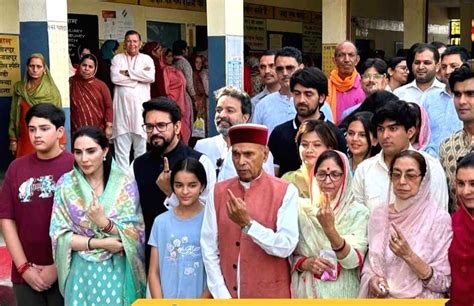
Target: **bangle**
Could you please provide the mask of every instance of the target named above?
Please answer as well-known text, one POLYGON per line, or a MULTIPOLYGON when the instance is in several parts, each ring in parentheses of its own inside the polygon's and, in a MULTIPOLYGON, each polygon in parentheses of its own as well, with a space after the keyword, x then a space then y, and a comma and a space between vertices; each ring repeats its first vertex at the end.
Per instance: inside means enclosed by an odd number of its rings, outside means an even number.
POLYGON ((113 222, 109 220, 109 226, 103 230, 107 233, 111 232, 114 226, 114 223, 113 222))
POLYGON ((92 249, 90 245, 91 240, 95 237, 90 237, 87 242, 87 251, 93 250, 92 249))
POLYGON ((17 268, 17 271, 20 275, 21 276, 31 267, 31 263, 27 262, 23 264, 17 268))
POLYGON ((109 219, 108 220, 108 224, 104 227, 100 228, 103 232, 108 233, 112 230, 114 226, 113 222, 109 219))
POLYGON ((432 277, 434 272, 432 267, 430 265, 430 270, 427 276, 426 276, 422 278, 421 277, 422 282, 427 283, 432 277))
POLYGON ((295 270, 301 273, 301 272, 305 272, 301 269, 301 267, 303 264, 307 259, 307 257, 302 257, 296 262, 295 266, 295 270))
POLYGON ((346 242, 344 238, 343 241, 343 242, 341 246, 337 248, 333 248, 332 250, 337 253, 338 252, 342 251, 345 247, 346 246, 346 242))

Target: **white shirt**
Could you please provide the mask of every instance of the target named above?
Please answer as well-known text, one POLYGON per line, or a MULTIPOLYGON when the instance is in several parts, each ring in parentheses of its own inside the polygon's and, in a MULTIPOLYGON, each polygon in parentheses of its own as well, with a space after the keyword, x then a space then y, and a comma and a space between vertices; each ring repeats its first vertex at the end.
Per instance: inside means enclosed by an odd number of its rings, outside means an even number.
POLYGON ((422 99, 426 94, 432 90, 437 89, 445 89, 446 85, 435 78, 434 81, 429 88, 423 91, 418 87, 415 79, 410 83, 403 86, 397 88, 393 92, 399 99, 408 102, 414 102, 419 105, 421 105, 422 99))
POLYGON ((113 138, 123 134, 132 133, 139 135, 143 138, 146 138, 146 134, 142 128, 143 120, 142 114, 143 110, 142 104, 150 99, 150 83, 153 83, 155 79, 155 68, 154 63, 150 56, 140 53, 133 57, 126 54, 118 54, 113 57, 110 70, 111 76, 111 81, 115 84, 113 98, 113 111, 114 115, 113 130, 113 138), (129 76, 125 76, 119 72, 123 70, 128 70, 129 76))
MULTIPOLYGON (((232 160, 232 154, 231 147, 227 147, 227 143, 222 135, 218 135, 213 137, 198 140, 194 148, 195 150, 200 152, 206 155, 210 160, 213 165, 215 170, 218 169, 217 164, 218 158, 223 160, 217 179, 217 183, 218 182, 237 176, 236 170, 232 160)), ((269 151, 269 156, 263 166, 264 171, 270 175, 274 176, 273 156, 269 151)))
MULTIPOLYGON (((389 171, 388 167, 384 161, 383 150, 380 153, 362 162, 356 169, 352 183, 352 189, 354 196, 356 202, 366 205, 372 212, 376 206, 388 204, 388 196, 390 191, 390 199, 394 199, 394 195, 393 191, 388 189, 390 185, 389 171)), ((448 211, 448 191, 445 173, 438 159, 434 158, 425 152, 417 151, 424 157, 431 172, 431 183, 430 190, 431 198, 436 201, 443 208, 448 211)), ((407 149, 416 151, 411 146, 407 149)))
MULTIPOLYGON (((271 229, 265 227, 254 220, 247 234, 251 237, 252 241, 262 248, 268 255, 286 258, 292 254, 298 242, 299 237, 298 222, 298 210, 297 206, 298 192, 295 186, 289 184, 281 206, 278 211, 277 216, 276 233, 271 229)), ((205 208, 204 216, 201 233, 201 244, 203 260, 206 269, 207 277, 207 285, 211 293, 214 298, 232 298, 225 284, 224 279, 220 265, 218 239, 217 219, 214 201, 214 186, 210 192, 205 208)), ((237 286, 239 287, 240 270, 240 256, 239 258, 237 273, 237 286)), ((246 189, 251 188, 251 183, 240 182, 246 189)), ((258 277, 258 273, 265 273, 265 271, 256 271, 255 277, 258 277)), ((238 288, 238 295, 240 293, 240 289, 238 288)))

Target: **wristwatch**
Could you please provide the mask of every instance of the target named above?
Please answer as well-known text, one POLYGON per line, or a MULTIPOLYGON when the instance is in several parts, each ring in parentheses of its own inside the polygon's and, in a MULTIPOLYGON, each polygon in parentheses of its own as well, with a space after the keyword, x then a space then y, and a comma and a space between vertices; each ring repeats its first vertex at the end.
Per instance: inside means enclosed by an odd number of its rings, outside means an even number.
POLYGON ((253 223, 253 220, 250 221, 250 222, 243 227, 242 228, 242 232, 246 233, 244 234, 248 234, 248 233, 253 223))

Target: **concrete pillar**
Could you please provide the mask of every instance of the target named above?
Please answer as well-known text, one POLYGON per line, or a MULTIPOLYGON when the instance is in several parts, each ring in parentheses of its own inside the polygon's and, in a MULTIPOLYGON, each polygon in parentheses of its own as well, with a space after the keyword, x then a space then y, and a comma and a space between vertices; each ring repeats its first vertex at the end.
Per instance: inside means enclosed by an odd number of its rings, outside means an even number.
POLYGON ((243 66, 244 62, 243 49, 243 23, 244 19, 243 0, 207 0, 207 20, 208 40, 209 90, 209 136, 217 135, 217 131, 213 123, 216 102, 213 95, 214 91, 226 85, 232 85, 243 89, 243 66))
POLYGON ((460 14, 461 42, 461 46, 468 50, 472 50, 472 42, 471 37, 472 21, 474 18, 474 5, 472 0, 460 0, 460 14))
POLYGON ((335 68, 333 58, 336 45, 346 40, 350 39, 350 34, 349 30, 350 22, 350 12, 349 8, 350 0, 322 0, 322 68, 326 75, 329 75, 330 71, 335 68))
POLYGON ((23 76, 26 72, 26 59, 33 53, 42 53, 50 70, 55 83, 59 90, 61 95, 63 108, 66 114, 66 126, 68 141, 68 148, 70 148, 70 119, 69 96, 69 76, 68 43, 67 18, 67 0, 19 0, 20 41, 20 56, 22 60, 21 71, 23 76))
POLYGON ((427 23, 427 0, 403 0, 404 12, 404 48, 410 48, 414 43, 426 41, 427 23))

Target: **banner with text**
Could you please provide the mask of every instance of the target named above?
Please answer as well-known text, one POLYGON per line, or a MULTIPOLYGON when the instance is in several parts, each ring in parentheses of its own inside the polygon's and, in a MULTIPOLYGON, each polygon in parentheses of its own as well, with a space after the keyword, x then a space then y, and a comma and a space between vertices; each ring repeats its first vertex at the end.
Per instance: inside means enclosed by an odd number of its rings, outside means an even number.
POLYGON ((9 97, 13 96, 13 87, 15 83, 21 79, 20 67, 19 44, 19 35, 12 35, 0 34, 0 97, 9 97))

